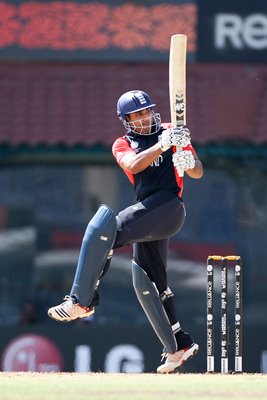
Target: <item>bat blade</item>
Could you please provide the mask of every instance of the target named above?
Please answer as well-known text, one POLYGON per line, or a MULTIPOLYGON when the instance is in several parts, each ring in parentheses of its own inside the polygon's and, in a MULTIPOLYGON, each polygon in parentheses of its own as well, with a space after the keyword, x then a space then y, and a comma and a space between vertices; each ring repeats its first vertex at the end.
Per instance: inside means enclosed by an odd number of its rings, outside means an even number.
MULTIPOLYGON (((170 104, 171 122, 174 127, 180 127, 186 125, 186 63, 187 41, 187 36, 183 34, 178 34, 171 37, 169 60, 169 90, 170 104)), ((185 171, 179 170, 178 172, 179 176, 183 176, 185 171)), ((176 151, 181 151, 182 149, 177 147, 176 151)))
POLYGON ((171 121, 174 127, 186 125, 186 62, 187 40, 187 36, 182 34, 172 35, 171 39, 169 61, 169 87, 170 101, 171 121))

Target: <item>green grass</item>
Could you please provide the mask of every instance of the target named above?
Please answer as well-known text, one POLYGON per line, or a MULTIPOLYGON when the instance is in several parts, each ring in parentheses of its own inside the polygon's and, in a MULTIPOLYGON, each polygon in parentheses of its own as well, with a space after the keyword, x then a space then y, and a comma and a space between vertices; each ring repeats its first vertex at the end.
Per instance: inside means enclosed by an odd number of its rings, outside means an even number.
POLYGON ((146 374, 120 374, 88 373, 84 374, 72 373, 9 373, 1 372, 0 377, 0 400, 56 400, 60 399, 69 400, 138 400, 179 400, 196 399, 225 400, 230 397, 236 400, 247 398, 251 400, 262 399, 267 399, 267 375, 259 374, 241 374, 237 375, 209 374, 180 374, 168 375, 146 374))

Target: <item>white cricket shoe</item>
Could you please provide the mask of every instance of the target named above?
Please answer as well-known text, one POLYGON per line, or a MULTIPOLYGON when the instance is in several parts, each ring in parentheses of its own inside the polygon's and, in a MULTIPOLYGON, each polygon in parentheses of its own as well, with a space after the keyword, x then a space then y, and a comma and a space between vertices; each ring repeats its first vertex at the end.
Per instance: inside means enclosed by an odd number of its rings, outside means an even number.
POLYGON ((55 320, 63 322, 67 322, 72 321, 78 318, 81 318, 88 317, 94 314, 95 311, 93 307, 92 308, 88 308, 80 306, 75 299, 68 295, 64 297, 65 301, 59 305, 54 307, 49 308, 48 313, 49 317, 55 320))
POLYGON ((165 363, 161 365, 157 368, 157 372, 162 374, 175 373, 179 367, 183 365, 186 361, 192 357, 197 353, 199 348, 198 344, 194 343, 189 347, 181 350, 180 350, 172 354, 173 353, 163 353, 163 358, 167 357, 166 358, 165 363))

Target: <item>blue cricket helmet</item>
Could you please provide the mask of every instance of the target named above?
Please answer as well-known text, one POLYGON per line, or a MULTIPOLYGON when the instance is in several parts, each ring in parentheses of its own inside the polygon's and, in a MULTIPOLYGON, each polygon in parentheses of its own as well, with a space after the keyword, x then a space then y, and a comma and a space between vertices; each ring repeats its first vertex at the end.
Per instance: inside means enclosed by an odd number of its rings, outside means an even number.
POLYGON ((117 113, 119 117, 124 119, 127 114, 149 108, 153 108, 156 104, 152 103, 152 102, 148 94, 143 91, 139 90, 133 90, 123 94, 119 99, 117 103, 117 113))
POLYGON ((153 111, 153 107, 157 105, 152 102, 151 98, 146 92, 139 90, 133 90, 122 94, 117 103, 117 114, 122 122, 126 129, 138 134, 143 134, 142 131, 136 129, 134 122, 127 122, 126 116, 131 113, 140 111, 146 109, 152 109, 152 115, 153 119, 150 128, 150 134, 156 133, 160 128, 161 121, 160 114, 153 111))

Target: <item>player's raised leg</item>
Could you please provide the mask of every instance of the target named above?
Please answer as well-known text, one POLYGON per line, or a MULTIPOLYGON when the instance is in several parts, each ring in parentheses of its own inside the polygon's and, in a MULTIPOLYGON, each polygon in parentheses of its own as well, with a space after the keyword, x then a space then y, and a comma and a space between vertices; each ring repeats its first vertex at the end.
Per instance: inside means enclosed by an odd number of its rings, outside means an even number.
POLYGON ((74 280, 70 294, 64 298, 65 301, 58 306, 52 307, 48 310, 48 315, 52 318, 58 321, 66 322, 74 320, 80 317, 88 317, 94 313, 94 306, 97 302, 97 296, 96 289, 99 278, 103 271, 115 240, 117 231, 117 224, 115 216, 111 209, 105 205, 102 205, 89 223, 85 232, 80 252, 74 280))

